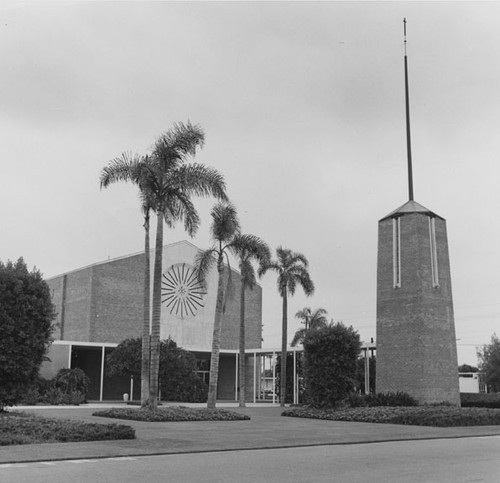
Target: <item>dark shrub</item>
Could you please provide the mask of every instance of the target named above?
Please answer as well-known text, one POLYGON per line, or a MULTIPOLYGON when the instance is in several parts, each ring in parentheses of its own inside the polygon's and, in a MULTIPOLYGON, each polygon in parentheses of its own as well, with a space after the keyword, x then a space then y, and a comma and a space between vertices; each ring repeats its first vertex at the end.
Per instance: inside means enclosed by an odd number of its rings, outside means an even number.
POLYGON ((172 406, 170 407, 159 408, 155 410, 148 408, 114 408, 94 412, 93 416, 121 419, 156 422, 204 421, 231 421, 250 420, 249 416, 232 411, 223 409, 190 408, 179 406, 172 406))
POLYGON ((495 408, 500 408, 500 393, 461 393, 460 395, 462 407, 472 407, 495 408))
POLYGON ((47 352, 52 331, 52 321, 55 315, 49 288, 39 271, 35 269, 30 272, 21 257, 16 263, 8 262, 4 264, 0 260, 0 411, 6 406, 11 406, 19 403, 23 396, 32 385, 38 373, 39 368, 47 352))
POLYGON ((310 418, 337 421, 348 421, 393 424, 445 427, 466 426, 500 425, 500 410, 481 408, 461 408, 446 406, 390 407, 382 407, 363 407, 335 410, 326 410, 310 408, 291 408, 283 412, 283 416, 310 418))
POLYGON ((383 406, 396 407, 401 406, 406 407, 417 406, 418 402, 408 394, 404 392, 388 392, 386 393, 369 394, 367 395, 356 393, 352 393, 345 401, 347 406, 352 407, 372 407, 383 406))
POLYGON ((368 395, 369 402, 368 406, 417 406, 418 402, 414 398, 408 394, 404 392, 398 391, 400 392, 394 392, 378 393, 374 395, 368 395))
MULTIPOLYGON (((208 387, 196 373, 197 368, 196 357, 191 353, 179 347, 170 337, 169 339, 160 341, 159 385, 161 393, 161 399, 165 401, 200 402, 206 402, 208 393, 208 387)), ((107 376, 115 375, 128 377, 133 376, 135 380, 140 381, 141 373, 141 360, 142 342, 141 338, 125 339, 107 358, 107 376)))
MULTIPOLYGON (((53 387, 65 395, 67 401, 71 400, 74 401, 85 402, 86 400, 90 380, 80 368, 76 368, 72 369, 60 369, 53 380, 53 387)), ((62 402, 65 404, 74 404, 69 402, 62 402)))
POLYGON ((346 327, 341 322, 324 328, 308 332, 303 342, 304 350, 304 372, 307 402, 315 407, 333 407, 346 398, 352 393, 356 383, 356 374, 357 360, 360 350, 360 342, 358 333, 351 327, 346 327))

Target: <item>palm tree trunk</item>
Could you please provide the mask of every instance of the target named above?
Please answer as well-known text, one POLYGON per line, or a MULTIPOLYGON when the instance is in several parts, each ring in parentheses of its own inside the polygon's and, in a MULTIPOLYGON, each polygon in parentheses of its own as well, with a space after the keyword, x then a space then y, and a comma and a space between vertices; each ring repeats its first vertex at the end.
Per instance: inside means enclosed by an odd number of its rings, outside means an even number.
POLYGON ((160 327, 161 315, 161 289, 162 267, 163 237, 163 224, 164 214, 162 210, 158 210, 157 215, 157 226, 155 252, 154 272, 153 279, 153 291, 151 335, 151 345, 150 349, 151 355, 150 380, 150 404, 155 409, 157 408, 158 390, 159 360, 160 327))
MULTIPOLYGON (((141 405, 145 407, 149 398, 150 360, 150 259, 149 216, 149 210, 145 216, 145 221, 144 225, 145 233, 145 244, 144 297, 143 328, 142 329, 142 348, 141 371, 141 405)), ((131 395, 132 400, 133 395, 131 395)))
POLYGON ((245 344, 245 284, 242 275, 241 278, 241 285, 240 308, 240 323, 239 346, 239 386, 240 390, 239 395, 239 407, 245 407, 246 393, 246 377, 245 344))
POLYGON ((218 274, 218 285, 213 334, 210 368, 209 385, 207 405, 207 408, 212 409, 216 407, 217 388, 219 365, 219 358, 221 338, 221 330, 223 310, 224 294, 224 269, 222 257, 219 257, 217 266, 218 274))
POLYGON ((283 407, 285 406, 286 392, 286 377, 287 349, 287 294, 285 289, 282 296, 283 301, 282 328, 282 341, 281 360, 280 383, 280 406, 283 407))

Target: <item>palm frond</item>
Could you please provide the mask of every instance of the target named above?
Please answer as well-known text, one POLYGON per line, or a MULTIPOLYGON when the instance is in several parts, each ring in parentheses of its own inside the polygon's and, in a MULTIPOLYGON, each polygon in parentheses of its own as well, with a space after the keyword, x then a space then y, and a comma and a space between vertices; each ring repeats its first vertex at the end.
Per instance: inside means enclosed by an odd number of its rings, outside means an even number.
POLYGON ((198 280, 206 289, 206 279, 210 270, 216 262, 217 251, 212 248, 207 250, 199 251, 196 255, 194 261, 196 273, 197 273, 198 280))
POLYGON ((304 328, 300 328, 302 329, 297 330, 291 342, 291 346, 294 347, 298 344, 296 343, 303 341, 304 338, 307 332, 308 331, 304 328))
POLYGON ((204 133, 202 129, 199 125, 192 125, 188 120, 188 123, 174 123, 173 127, 160 136, 155 143, 153 150, 154 157, 165 167, 173 168, 183 162, 188 155, 194 156, 198 147, 202 147, 204 143, 204 133))
POLYGON ((258 271, 258 276, 261 277, 271 270, 279 274, 281 270, 281 267, 278 262, 271 260, 259 266, 258 271))
POLYGON ((305 268, 302 268, 297 275, 296 278, 298 282, 301 286, 306 296, 310 296, 314 293, 315 287, 313 282, 308 272, 305 268))
POLYGON ((303 321, 307 320, 310 317, 312 312, 310 307, 306 307, 296 312, 295 317, 303 321))
POLYGON ((144 159, 142 156, 128 152, 124 152, 120 156, 113 159, 101 170, 100 177, 100 185, 101 189, 107 187, 111 184, 122 181, 130 182, 138 184, 141 164, 143 163, 144 159))
POLYGON ((240 260, 254 260, 265 266, 270 260, 271 256, 269 247, 264 241, 255 235, 247 234, 237 234, 231 243, 232 251, 240 260))
POLYGON ((176 178, 172 183, 178 183, 187 192, 191 195, 203 197, 212 196, 221 201, 228 201, 225 191, 226 187, 223 175, 215 169, 198 163, 191 163, 179 167, 175 174, 176 178))
POLYGON ((171 192, 164 205, 165 221, 169 227, 175 226, 175 221, 182 221, 184 224, 184 229, 188 232, 189 236, 193 237, 198 229, 200 224, 200 217, 192 202, 186 193, 181 192, 171 192))
POLYGON ((239 234, 240 230, 240 226, 236 209, 230 202, 226 203, 218 203, 212 208, 211 215, 212 219, 211 230, 211 234, 213 239, 223 243, 227 243, 231 242, 235 235, 239 234))

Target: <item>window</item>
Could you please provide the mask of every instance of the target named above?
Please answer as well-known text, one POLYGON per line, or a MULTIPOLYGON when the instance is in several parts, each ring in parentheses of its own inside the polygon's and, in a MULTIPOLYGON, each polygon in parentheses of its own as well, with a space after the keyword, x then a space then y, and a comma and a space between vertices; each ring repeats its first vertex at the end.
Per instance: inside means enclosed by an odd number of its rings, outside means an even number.
POLYGON ((435 222, 435 217, 429 217, 429 233, 430 239, 431 271, 432 283, 435 288, 439 287, 439 278, 438 268, 437 249, 436 237, 435 222))
POLYGON ((394 288, 401 288, 401 246, 400 223, 400 218, 393 218, 393 279, 393 284, 394 288))

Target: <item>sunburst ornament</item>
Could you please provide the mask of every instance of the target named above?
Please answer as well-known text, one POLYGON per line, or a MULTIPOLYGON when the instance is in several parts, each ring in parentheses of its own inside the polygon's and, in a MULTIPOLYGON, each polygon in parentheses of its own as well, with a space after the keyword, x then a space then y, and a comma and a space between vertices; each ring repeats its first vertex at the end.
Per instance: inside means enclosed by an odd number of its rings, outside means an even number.
POLYGON ((206 292, 198 279, 194 268, 185 263, 180 263, 171 266, 168 270, 162 277, 162 301, 172 315, 176 315, 182 318, 195 316, 199 308, 204 306, 204 296, 206 292))

